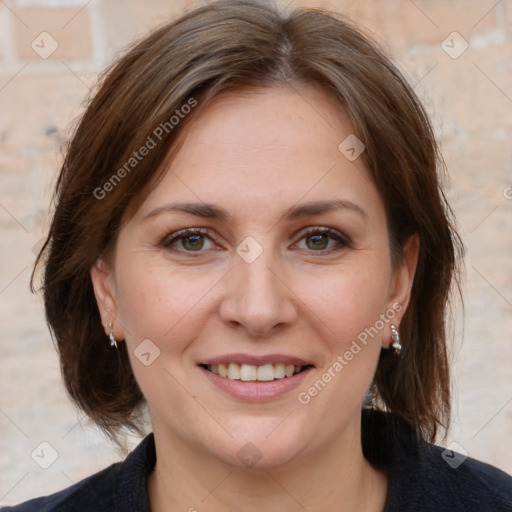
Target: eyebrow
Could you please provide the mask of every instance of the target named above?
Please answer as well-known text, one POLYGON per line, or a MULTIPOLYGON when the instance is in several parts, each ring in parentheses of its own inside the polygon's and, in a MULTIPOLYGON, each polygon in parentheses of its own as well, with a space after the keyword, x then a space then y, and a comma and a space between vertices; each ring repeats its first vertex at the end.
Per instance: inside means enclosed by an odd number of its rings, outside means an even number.
MULTIPOLYGON (((359 205, 347 200, 338 199, 334 200, 321 200, 304 203, 288 208, 282 217, 286 220, 290 221, 309 216, 317 215, 338 210, 347 210, 352 211, 367 219, 368 215, 359 205)), ((156 208, 143 217, 143 221, 165 213, 185 213, 204 218, 226 221, 232 218, 232 215, 226 210, 214 204, 210 203, 179 202, 166 204, 156 208)))

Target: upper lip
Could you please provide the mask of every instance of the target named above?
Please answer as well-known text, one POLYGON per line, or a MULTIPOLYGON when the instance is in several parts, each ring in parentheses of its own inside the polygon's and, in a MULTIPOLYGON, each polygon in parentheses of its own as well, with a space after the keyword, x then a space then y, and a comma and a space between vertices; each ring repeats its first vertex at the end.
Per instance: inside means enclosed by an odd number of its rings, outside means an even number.
POLYGON ((198 364, 213 365, 234 363, 241 364, 248 364, 258 366, 262 366, 268 364, 281 364, 299 366, 305 366, 312 365, 312 363, 294 356, 279 354, 275 354, 255 355, 239 353, 233 353, 219 356, 208 359, 198 364))

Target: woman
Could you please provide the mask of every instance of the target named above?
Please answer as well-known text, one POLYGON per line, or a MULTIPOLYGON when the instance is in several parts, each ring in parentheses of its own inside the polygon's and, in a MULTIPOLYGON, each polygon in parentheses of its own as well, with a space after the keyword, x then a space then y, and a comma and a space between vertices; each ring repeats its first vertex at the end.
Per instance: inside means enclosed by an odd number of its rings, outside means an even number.
POLYGON ((108 71, 73 136, 56 188, 56 209, 48 239, 39 259, 44 265, 44 297, 48 321, 57 342, 65 382, 72 399, 115 441, 125 428, 141 432, 146 404, 153 432, 124 460, 62 491, 6 510, 27 511, 254 511, 329 510, 342 511, 512 511, 512 478, 496 468, 432 444, 440 430, 449 427, 450 402, 445 313, 451 288, 457 288, 460 245, 438 176, 440 160, 428 118, 411 88, 379 48, 348 22, 317 10, 297 10, 285 15, 264 3, 236 0, 208 4, 159 29, 135 46, 108 71))

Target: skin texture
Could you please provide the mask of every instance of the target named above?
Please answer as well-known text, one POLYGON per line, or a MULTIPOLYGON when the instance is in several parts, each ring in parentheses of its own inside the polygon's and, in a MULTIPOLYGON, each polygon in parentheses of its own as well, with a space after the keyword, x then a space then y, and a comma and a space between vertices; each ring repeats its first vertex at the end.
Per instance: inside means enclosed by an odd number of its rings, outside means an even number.
POLYGON ((344 112, 322 90, 282 86, 219 97, 198 116, 174 162, 132 219, 122 226, 112 261, 99 260, 90 272, 104 325, 113 322, 115 337, 127 343, 136 379, 149 404, 157 451, 157 465, 148 482, 152 510, 241 510, 310 510, 330 510, 335 499, 341 510, 383 510, 387 479, 363 458, 360 441, 360 408, 373 377, 381 348, 392 343, 388 322, 306 406, 296 399, 327 371, 364 329, 375 325, 380 315, 401 305, 392 322, 398 326, 407 306, 417 258, 418 240, 411 238, 405 248, 405 258, 398 268, 392 269, 384 205, 360 158, 351 163, 337 147, 353 130, 344 112), (210 358, 231 353, 293 355, 315 365, 298 388, 272 400, 255 403, 235 398, 214 387, 197 365, 210 358), (156 209, 175 201, 212 203, 229 211, 230 219, 205 219, 188 213, 162 212, 146 217, 156 209), (288 221, 282 217, 287 209, 313 200, 348 200, 363 210, 364 215, 349 207, 288 221), (144 339, 150 339, 161 352, 150 366, 142 365, 133 352, 144 339), (236 248, 250 235, 264 251, 250 264, 237 254, 236 248), (181 238, 164 248, 169 235, 185 228, 209 228, 208 236, 181 238), (236 455, 249 442, 256 447, 261 459, 250 468, 236 455), (303 235, 305 228, 328 227, 350 242, 346 245, 328 236, 303 235))

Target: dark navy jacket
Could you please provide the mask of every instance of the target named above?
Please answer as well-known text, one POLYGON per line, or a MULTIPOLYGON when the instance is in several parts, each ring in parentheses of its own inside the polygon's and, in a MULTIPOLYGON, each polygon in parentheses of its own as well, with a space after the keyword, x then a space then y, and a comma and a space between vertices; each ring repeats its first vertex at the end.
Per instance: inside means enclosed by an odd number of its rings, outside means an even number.
MULTIPOLYGON (((465 458, 456 453, 418 439, 407 425, 390 414, 373 411, 363 411, 362 434, 362 444, 365 457, 377 467, 387 468, 389 483, 385 512, 512 512, 512 477, 497 468, 471 458, 465 458)), ((149 434, 122 462, 114 464, 66 489, 46 497, 37 498, 16 506, 2 508, 0 512, 150 512, 147 488, 147 478, 157 462, 153 434, 149 434)), ((337 508, 334 502, 328 512, 335 512, 337 508)))

